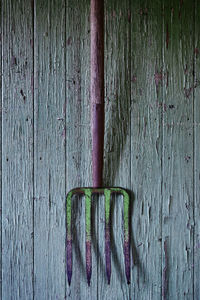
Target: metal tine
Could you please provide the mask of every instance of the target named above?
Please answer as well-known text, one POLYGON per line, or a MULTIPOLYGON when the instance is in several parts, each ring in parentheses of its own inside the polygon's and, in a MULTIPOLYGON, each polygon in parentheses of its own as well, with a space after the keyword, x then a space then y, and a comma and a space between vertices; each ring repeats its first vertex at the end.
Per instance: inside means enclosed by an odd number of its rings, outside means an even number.
POLYGON ((66 244, 67 260, 67 274, 68 282, 69 286, 71 284, 72 272, 72 225, 71 208, 71 199, 73 194, 73 190, 72 190, 68 193, 66 201, 66 206, 67 218, 66 222, 67 238, 66 244))
MULTIPOLYGON (((111 193, 121 194, 123 197, 123 205, 124 223, 124 243, 123 247, 124 251, 124 255, 125 273, 127 281, 127 284, 130 284, 130 244, 130 240, 129 225, 130 227, 129 218, 129 210, 130 200, 128 192, 125 189, 121 188, 110 188, 111 193)), ((105 192, 108 193, 108 190, 105 192)))
POLYGON ((66 201, 67 221, 66 219, 67 239, 66 244, 67 250, 66 248, 67 254, 67 274, 68 282, 69 286, 71 284, 72 272, 72 217, 71 204, 72 196, 76 194, 81 194, 85 195, 85 207, 86 239, 86 266, 87 282, 90 287, 90 283, 92 271, 92 265, 91 244, 91 205, 92 189, 90 188, 78 188, 71 190, 67 195, 66 201))
POLYGON ((125 271, 127 282, 127 284, 130 284, 130 243, 129 222, 129 209, 130 201, 129 196, 126 190, 122 189, 121 188, 121 192, 123 196, 124 215, 124 255, 125 267, 125 271))
POLYGON ((88 286, 90 286, 91 277, 92 273, 92 262, 91 243, 91 201, 92 193, 91 189, 85 189, 85 214, 86 232, 86 271, 88 286))
POLYGON ((72 232, 71 199, 74 194, 81 194, 85 195, 85 212, 86 234, 86 272, 88 285, 90 286, 91 277, 92 273, 92 264, 91 241, 91 207, 92 195, 93 193, 104 194, 105 198, 105 249, 106 271, 107 276, 108 284, 110 284, 111 272, 111 253, 110 230, 110 205, 111 197, 112 193, 120 194, 123 195, 124 227, 124 258, 126 279, 128 284, 130 283, 130 244, 129 221, 129 208, 130 202, 129 195, 125 189, 121 188, 77 188, 72 190, 68 193, 66 201, 67 221, 66 228, 67 226, 67 274, 69 286, 71 284, 72 272, 72 232))
POLYGON ((111 194, 111 190, 107 189, 106 188, 104 192, 105 198, 105 254, 106 268, 106 272, 108 283, 109 284, 110 284, 111 272, 111 255, 110 238, 110 210, 111 194))

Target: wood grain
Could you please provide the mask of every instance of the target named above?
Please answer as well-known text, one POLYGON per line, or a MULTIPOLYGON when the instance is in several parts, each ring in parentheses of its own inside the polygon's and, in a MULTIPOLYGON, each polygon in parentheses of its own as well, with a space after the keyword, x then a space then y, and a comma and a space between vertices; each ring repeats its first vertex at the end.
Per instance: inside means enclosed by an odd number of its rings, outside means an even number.
MULTIPOLYGON (((2 27, 1 25, 0 27, 0 54, 1 52, 0 59, 0 95, 1 99, 0 110, 0 138, 1 142, 0 153, 0 194, 1 192, 0 201, 0 268, 2 271, 2 100, 3 102, 2 93, 2 27)), ((0 299, 2 299, 2 292, 1 294, 2 288, 2 273, 1 271, 0 280, 0 299)), ((2 16, 2 4, 0 1, 0 16, 2 16)), ((2 25, 2 21, 1 24, 2 25)))
POLYGON ((65 295, 65 280, 66 276, 65 259, 65 195, 66 194, 65 187, 66 182, 65 171, 65 110, 66 106, 65 83, 65 52, 66 48, 65 37, 65 1, 47 1, 37 0, 34 9, 35 14, 34 25, 35 32, 34 47, 34 137, 34 295, 35 299, 64 299, 65 295))
POLYGON ((2 299, 32 299, 33 295, 33 192, 33 95, 32 91, 33 55, 32 41, 33 37, 32 14, 32 9, 31 2, 19 1, 9 1, 2 1, 2 37, 3 41, 2 50, 2 90, 2 167, 2 269, 2 299))
POLYGON ((142 300, 191 299, 196 300, 200 298, 199 276, 200 219, 199 190, 200 166, 200 142, 199 67, 200 51, 199 28, 200 22, 198 1, 155 0, 150 2, 146 0, 124 1, 105 0, 105 121, 104 186, 119 186, 129 189, 131 194, 131 284, 127 286, 124 270, 123 243, 123 203, 121 197, 111 199, 111 241, 112 271, 110 287, 107 283, 105 267, 104 197, 94 197, 92 201, 92 273, 91 288, 87 286, 85 262, 85 198, 74 197, 72 204, 73 232, 73 272, 71 286, 68 286, 66 275, 66 214, 65 200, 66 192, 73 188, 92 185, 90 73, 90 0, 51 0, 17 1, 5 0, 0 3, 1 16, 0 41, 1 58, 0 63, 1 71, 0 88, 2 100, 0 115, 0 134, 1 142, 0 153, 1 223, 0 244, 2 249, 0 265, 2 272, 0 283, 0 299, 11 299, 120 299, 142 300))
MULTIPOLYGON (((104 177, 104 186, 109 186, 113 187, 120 186, 126 188, 130 188, 130 162, 131 158, 130 147, 130 57, 130 24, 128 20, 130 6, 129 1, 105 1, 105 138, 104 177)), ((98 299, 129 299, 130 295, 130 288, 127 284, 124 269, 123 242, 123 198, 119 196, 111 198, 111 268, 112 272, 110 285, 108 287, 105 272, 105 260, 104 256, 105 248, 103 241, 105 232, 104 225, 104 206, 101 198, 99 202, 99 230, 98 241, 100 253, 98 263, 98 299)))
POLYGON ((178 2, 173 0, 166 3, 163 1, 164 15, 164 33, 166 39, 164 45, 164 73, 167 77, 165 83, 164 96, 163 133, 163 176, 162 189, 163 193, 162 216, 162 289, 163 299, 193 299, 193 230, 194 224, 193 207, 194 203, 193 192, 194 183, 193 172, 193 154, 194 150, 193 143, 194 139, 193 128, 193 112, 194 60, 194 2, 188 1, 184 1, 178 2))
POLYGON ((132 272, 133 284, 131 287, 131 299, 161 299, 161 236, 162 232, 161 223, 161 213, 162 193, 161 189, 162 175, 162 124, 163 104, 162 91, 163 93, 162 76, 162 43, 163 37, 162 28, 163 24, 162 11, 162 5, 161 1, 154 1, 150 3, 142 0, 132 2, 131 11, 131 189, 134 194, 134 201, 132 211, 132 217, 133 259, 134 259, 132 272))
POLYGON ((194 14, 195 23, 194 32, 195 30, 194 51, 194 84, 193 88, 194 104, 194 122, 193 126, 194 130, 194 135, 193 139, 194 145, 194 184, 193 188, 194 196, 194 207, 193 205, 194 213, 194 246, 193 250, 194 258, 193 256, 194 261, 192 267, 194 271, 194 299, 200 299, 200 284, 199 286, 200 278, 200 255, 199 251, 200 247, 200 200, 199 202, 200 196, 200 150, 199 152, 200 146, 200 78, 199 74, 200 68, 199 69, 200 57, 200 17, 198 13, 200 7, 200 3, 197 1, 195 1, 195 16, 194 14))
MULTIPOLYGON (((92 159, 91 153, 92 147, 91 147, 90 104, 90 25, 89 21, 90 13, 90 0, 78 1, 70 0, 67 2, 66 21, 66 40, 68 41, 66 52, 66 82, 67 92, 66 115, 66 157, 67 191, 76 187, 92 186, 91 158, 92 159)), ((73 223, 72 228, 73 250, 73 272, 71 286, 66 286, 67 291, 66 295, 68 299, 97 299, 97 287, 98 283, 97 272, 97 250, 96 246, 97 242, 97 224, 98 220, 96 203, 95 198, 92 202, 92 267, 91 288, 87 286, 85 262, 85 202, 84 198, 76 197, 72 201, 72 217, 73 223)))

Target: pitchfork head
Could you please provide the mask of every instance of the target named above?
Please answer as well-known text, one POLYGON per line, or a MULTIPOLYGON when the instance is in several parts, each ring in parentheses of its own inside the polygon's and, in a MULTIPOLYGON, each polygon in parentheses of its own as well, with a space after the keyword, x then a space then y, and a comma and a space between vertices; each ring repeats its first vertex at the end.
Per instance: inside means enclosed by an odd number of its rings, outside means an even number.
POLYGON ((71 190, 67 195, 66 201, 67 221, 67 270, 68 282, 70 286, 72 274, 72 225, 71 202, 73 195, 81 195, 81 194, 85 196, 85 210, 86 250, 86 267, 87 281, 89 286, 90 284, 92 269, 91 241, 91 200, 93 194, 100 194, 104 195, 105 199, 105 250, 106 272, 107 276, 108 284, 110 283, 111 271, 111 258, 110 235, 110 204, 111 194, 121 194, 123 197, 123 204, 124 209, 123 213, 124 217, 124 252, 125 272, 128 285, 130 282, 130 248, 129 225, 129 204, 130 200, 128 192, 125 189, 117 187, 115 188, 94 188, 86 187, 82 188, 76 188, 71 190))

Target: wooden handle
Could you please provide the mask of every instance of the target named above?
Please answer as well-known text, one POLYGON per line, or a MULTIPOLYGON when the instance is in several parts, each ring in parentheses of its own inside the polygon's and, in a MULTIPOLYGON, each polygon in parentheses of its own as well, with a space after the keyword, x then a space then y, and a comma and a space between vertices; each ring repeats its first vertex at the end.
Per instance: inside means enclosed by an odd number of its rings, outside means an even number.
POLYGON ((90 88, 91 96, 91 110, 92 144, 92 160, 93 182, 93 187, 102 187, 103 160, 104 138, 104 0, 91 0, 91 61, 91 84, 90 88))

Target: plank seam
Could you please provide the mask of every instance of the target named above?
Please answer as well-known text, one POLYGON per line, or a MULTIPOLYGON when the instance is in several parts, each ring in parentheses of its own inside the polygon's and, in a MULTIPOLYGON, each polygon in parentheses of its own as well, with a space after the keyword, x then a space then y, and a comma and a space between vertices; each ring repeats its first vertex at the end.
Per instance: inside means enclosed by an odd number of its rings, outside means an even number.
MULTIPOLYGON (((65 192, 65 196, 67 192, 67 182, 66 184, 67 178, 67 162, 66 164, 67 158, 67 150, 66 143, 67 145, 66 136, 66 129, 67 123, 66 119, 67 113, 67 104, 66 106, 67 92, 66 86, 67 78, 67 69, 66 65, 67 59, 66 60, 67 54, 66 55, 67 35, 67 20, 66 22, 67 14, 67 4, 66 0, 65 1, 65 9, 64 16, 65 14, 64 29, 65 27, 64 34, 64 47, 65 51, 64 56, 64 67, 65 71, 64 74, 65 88, 64 92, 65 98, 64 111, 63 111, 65 123, 64 121, 64 131, 65 137, 64 142, 65 154, 64 152, 65 164, 65 183, 64 185, 65 192)), ((67 299, 67 281, 66 270, 65 273, 65 299, 67 299)), ((67 267, 67 261, 66 254, 65 252, 64 260, 65 266, 65 271, 67 267)), ((66 213, 64 214, 65 218, 65 225, 66 223, 66 213)), ((66 237, 65 239, 65 250, 66 248, 66 237)), ((66 204, 65 202, 64 208, 66 208, 66 204)), ((66 231, 66 224, 65 226, 65 233, 66 231)), ((65 210, 66 212, 66 209, 65 210)))
MULTIPOLYGON (((195 109, 195 89, 193 89, 193 103, 192 101, 193 109, 193 117, 192 115, 193 123, 193 166, 193 198, 192 202, 193 210, 192 209, 193 217, 193 254, 192 252, 193 258, 192 256, 193 264, 192 274, 193 278, 193 300, 194 300, 195 295, 194 288, 195 288, 194 283, 194 279, 195 273, 194 271, 195 261, 194 257, 195 253, 195 248, 194 250, 195 244, 195 201, 196 181, 195 172, 196 160, 195 150, 196 138, 196 128, 194 125, 195 124, 196 124, 195 112, 194 107, 195 109)), ((193 28, 194 26, 193 35, 193 49, 194 47, 193 56, 193 86, 195 86, 195 82, 196 70, 195 66, 196 66, 195 50, 195 46, 196 26, 196 16, 195 12, 196 4, 196 0, 195 1, 193 9, 195 11, 193 12, 194 16, 194 21, 193 28)))
POLYGON ((32 26, 33 30, 32 35, 33 42, 32 47, 32 68, 33 66, 32 74, 32 99, 33 101, 32 105, 33 113, 32 111, 33 125, 33 133, 32 131, 33 137, 33 148, 32 152, 33 166, 33 175, 32 173, 33 179, 33 201, 32 205, 33 209, 32 215, 33 221, 32 219, 33 225, 33 231, 32 235, 33 243, 32 248, 33 246, 33 266, 32 283, 33 295, 32 297, 34 300, 35 296, 34 276, 35 275, 34 256, 34 252, 35 248, 34 239, 35 235, 34 234, 34 215, 35 209, 34 211, 35 188, 35 163, 34 159, 35 155, 35 138, 34 140, 35 132, 34 130, 35 126, 35 117, 34 113, 35 101, 35 92, 34 94, 35 83, 34 79, 35 79, 35 42, 35 18, 35 0, 32 0, 32 26))
MULTIPOLYGON (((132 47, 131 31, 132 17, 131 10, 131 0, 129 0, 128 5, 128 18, 130 13, 130 19, 128 19, 129 22, 128 32, 129 44, 129 51, 128 56, 129 64, 128 62, 129 68, 129 107, 131 108, 131 72, 132 68, 131 57, 131 45, 132 47)), ((130 159, 129 178, 129 186, 131 187, 132 178, 131 177, 132 172, 131 163, 131 139, 132 135, 131 133, 132 123, 131 114, 131 110, 130 108, 129 110, 129 121, 130 119, 129 126, 129 150, 130 154, 129 155, 130 159)), ((132 228, 131 223, 132 225, 131 219, 132 215, 130 210, 129 212, 129 231, 133 229, 132 228)), ((133 259, 130 255, 130 265, 131 270, 133 266, 133 259)), ((129 297, 131 300, 131 284, 129 287, 129 297)), ((130 280, 131 281, 133 282, 133 275, 130 280)), ((132 235, 130 231, 129 234, 130 238, 132 235)), ((130 239, 130 247, 131 247, 131 242, 131 237, 130 239)), ((131 249, 130 250, 130 254, 132 253, 131 249)), ((132 201, 135 199, 129 199, 132 201)), ((129 205, 129 211, 130 209, 130 207, 129 205)))
MULTIPOLYGON (((160 133, 162 133, 161 140, 161 223, 161 235, 162 239, 161 246, 161 299, 164 298, 163 295, 163 288, 164 290, 163 283, 164 278, 163 273, 163 254, 164 248, 163 237, 164 239, 163 232, 163 202, 164 196, 163 198, 163 193, 164 181, 163 183, 164 175, 163 161, 164 155, 164 127, 163 116, 161 119, 160 117, 161 127, 160 133)), ((164 51, 165 40, 164 39, 164 26, 165 28, 164 19, 164 15, 162 18, 162 41, 161 50, 162 48, 162 60, 163 66, 165 66, 164 51)), ((164 89, 163 87, 162 92, 162 96, 163 100, 161 101, 164 101, 164 95, 165 97, 164 89)), ((164 12, 164 0, 162 0, 161 3, 161 5, 164 12)))
POLYGON ((3 226, 2 221, 2 176, 2 151, 3 147, 2 138, 2 118, 3 96, 2 80, 3 74, 3 45, 3 34, 2 36, 3 30, 3 15, 2 11, 3 11, 2 7, 3 5, 3 1, 1 1, 0 4, 0 8, 1 14, 0 12, 1 22, 0 34, 1 38, 0 42, 1 48, 1 59, 0 63, 1 73, 1 110, 1 125, 0 123, 1 129, 1 156, 0 160, 1 166, 1 180, 0 184, 1 192, 0 200, 1 216, 1 236, 0 245, 1 253, 0 262, 1 268, 0 278, 1 282, 0 289, 1 300, 2 298, 2 230, 3 226))

